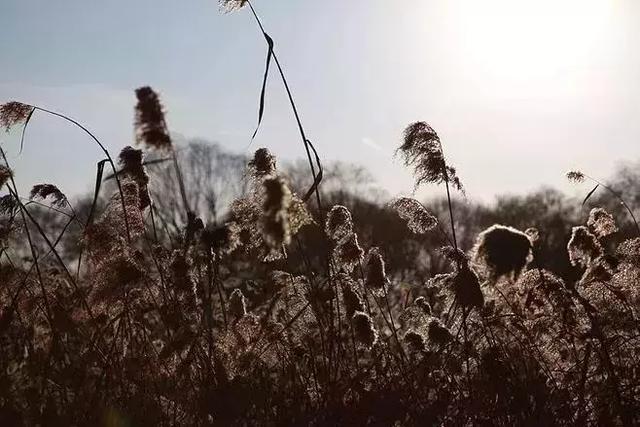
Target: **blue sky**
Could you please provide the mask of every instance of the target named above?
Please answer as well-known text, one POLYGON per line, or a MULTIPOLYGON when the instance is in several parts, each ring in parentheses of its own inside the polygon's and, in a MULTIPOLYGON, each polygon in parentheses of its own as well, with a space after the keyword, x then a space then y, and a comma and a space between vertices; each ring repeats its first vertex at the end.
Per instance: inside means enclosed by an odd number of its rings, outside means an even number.
MULTIPOLYGON (((562 173, 576 167, 596 176, 607 176, 620 161, 640 158, 640 7, 631 0, 347 0, 254 0, 285 68, 308 133, 326 161, 338 159, 365 165, 389 194, 409 194, 412 188, 410 175, 393 155, 405 126, 415 120, 427 120, 441 135, 447 157, 457 168, 471 198, 489 200, 496 194, 526 191, 545 185, 567 188, 562 173)), ((190 137, 203 137, 236 151, 245 151, 256 121, 257 103, 265 57, 265 45, 247 9, 224 15, 215 0, 151 0, 92 2, 77 0, 2 0, 0 7, 0 102, 16 99, 64 112, 89 126, 114 153, 132 142, 133 89, 149 84, 162 94, 172 131, 190 137)), ((81 133, 54 119, 39 114, 29 127, 26 150, 19 157, 15 148, 19 134, 0 135, 10 152, 19 182, 26 187, 41 181, 53 182, 70 194, 90 190, 100 154, 81 133)), ((304 156, 281 84, 274 73, 269 81, 266 111, 262 129, 252 147, 267 146, 281 158, 292 159, 304 156)), ((440 190, 427 187, 421 194, 434 194, 440 190)))

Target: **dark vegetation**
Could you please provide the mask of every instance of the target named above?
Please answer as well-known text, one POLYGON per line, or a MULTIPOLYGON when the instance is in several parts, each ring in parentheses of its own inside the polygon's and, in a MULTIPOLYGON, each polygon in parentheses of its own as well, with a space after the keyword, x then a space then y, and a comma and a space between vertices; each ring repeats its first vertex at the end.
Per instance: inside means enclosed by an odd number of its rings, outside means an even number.
MULTIPOLYGON (((23 129, 40 114, 51 114, 82 128, 106 157, 98 164, 94 195, 73 201, 52 183, 34 185, 30 195, 21 195, 3 150, 0 174, 0 425, 634 425, 640 423, 639 377, 640 231, 632 213, 640 206, 638 166, 620 169, 607 185, 598 182, 582 202, 548 188, 529 195, 501 197, 493 206, 475 205, 465 200, 462 185, 436 132, 424 121, 408 125, 396 154, 414 171, 416 184, 442 188, 442 197, 423 202, 404 197, 386 203, 363 170, 342 164, 323 165, 306 136, 288 89, 308 162, 281 166, 267 149, 261 148, 249 159, 200 140, 177 146, 170 136, 158 95, 149 87, 136 90, 136 148, 126 146, 115 160, 91 132, 63 114, 14 101, 0 106, 0 126, 23 129)), ((267 76, 272 59, 285 82, 271 39, 260 25, 268 45, 267 76)), ((232 10, 250 4, 247 0, 223 1, 232 10)), ((592 180, 578 171, 567 174, 572 181, 592 180)), ((264 89, 260 98, 260 120, 264 111, 264 89)))

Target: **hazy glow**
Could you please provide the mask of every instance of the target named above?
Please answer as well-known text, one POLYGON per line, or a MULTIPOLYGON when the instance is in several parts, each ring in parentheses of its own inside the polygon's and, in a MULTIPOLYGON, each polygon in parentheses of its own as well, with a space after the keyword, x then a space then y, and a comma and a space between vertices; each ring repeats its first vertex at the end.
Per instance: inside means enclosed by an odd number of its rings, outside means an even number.
POLYGON ((473 67, 501 85, 517 83, 547 84, 558 73, 578 67, 586 67, 591 64, 610 28, 613 5, 611 0, 455 0, 447 4, 448 14, 455 23, 455 37, 460 44, 458 54, 465 65, 473 67))
MULTIPOLYGON (((325 163, 338 159, 366 166, 390 195, 409 194, 413 188, 413 176, 393 154, 408 123, 426 119, 442 136, 449 161, 457 167, 470 198, 488 198, 505 192, 516 193, 548 185, 574 191, 564 178, 566 170, 577 168, 599 177, 609 177, 617 162, 640 157, 640 0, 326 0, 322 1, 258 0, 254 2, 275 42, 306 129, 325 163)), ((0 0, 0 39, 13 41, 0 45, 0 103, 17 98, 65 112, 83 122, 116 153, 132 139, 133 89, 146 83, 162 94, 172 131, 218 141, 230 150, 242 151, 265 145, 283 161, 305 156, 285 92, 275 73, 269 80, 264 121, 255 142, 247 149, 256 122, 257 102, 264 67, 265 45, 247 10, 221 15, 216 0, 190 0, 187 7, 173 0, 87 2, 80 0, 57 2, 0 0)), ((90 192, 100 154, 82 133, 50 118, 38 117, 29 126, 24 154, 18 157, 20 134, 0 135, 2 143, 10 144, 20 186, 47 181, 59 185, 66 193, 90 192)), ((425 196, 440 195, 440 187, 424 186, 425 196)))

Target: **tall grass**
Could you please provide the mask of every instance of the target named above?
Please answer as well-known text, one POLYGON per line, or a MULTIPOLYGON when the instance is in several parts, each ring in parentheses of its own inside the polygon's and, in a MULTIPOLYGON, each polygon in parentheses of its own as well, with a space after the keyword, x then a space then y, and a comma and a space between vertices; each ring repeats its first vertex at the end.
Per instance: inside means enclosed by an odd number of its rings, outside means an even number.
POLYGON ((443 246, 438 249, 449 270, 422 283, 403 283, 387 268, 385 248, 374 245, 375 238, 357 235, 357 222, 347 206, 336 205, 324 212, 319 187, 322 174, 314 147, 308 142, 272 42, 249 0, 224 1, 232 9, 249 6, 285 84, 307 154, 313 182, 306 194, 296 194, 272 153, 261 147, 247 165, 248 192, 234 201, 222 223, 204 223, 189 205, 183 170, 170 137, 159 95, 148 87, 138 89, 135 123, 138 148, 124 147, 118 157, 119 168, 100 141, 80 123, 60 113, 16 102, 0 106, 0 124, 6 128, 26 127, 36 111, 54 114, 83 129, 102 150, 91 208, 81 211, 52 183, 35 184, 28 200, 20 196, 15 174, 2 150, 0 183, 6 191, 0 199, 0 425, 634 425, 639 423, 640 327, 637 312, 640 302, 640 237, 611 240, 619 231, 614 217, 602 208, 593 209, 586 224, 575 225, 566 252, 579 274, 577 280, 562 280, 539 255, 545 229, 520 230, 499 223, 481 232, 468 252, 459 243, 451 189, 463 190, 456 172, 445 159, 442 140, 431 126, 421 121, 408 125, 398 151, 414 173, 416 185, 445 185, 449 227, 444 227, 430 209, 412 198, 399 198, 388 205, 416 236, 440 235, 443 246), (154 188, 159 184, 147 174, 145 155, 160 151, 169 155, 181 201, 185 219, 177 233, 155 222, 154 188), (74 225, 79 230, 76 254, 61 254, 60 247, 74 225), (117 185, 110 196, 102 196, 105 164, 110 166, 117 185), (65 225, 51 232, 42 218, 62 218, 65 225), (317 210, 307 202, 315 192, 317 210))

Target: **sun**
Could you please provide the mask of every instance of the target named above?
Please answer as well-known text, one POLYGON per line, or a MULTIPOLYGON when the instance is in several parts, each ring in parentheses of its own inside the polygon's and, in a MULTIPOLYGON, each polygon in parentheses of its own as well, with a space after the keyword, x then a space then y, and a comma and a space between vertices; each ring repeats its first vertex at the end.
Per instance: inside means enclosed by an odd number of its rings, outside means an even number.
POLYGON ((447 3, 447 15, 453 27, 461 66, 473 67, 475 71, 502 84, 532 82, 552 79, 555 75, 577 67, 587 67, 597 55, 610 28, 613 0, 452 0, 447 3))

